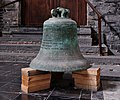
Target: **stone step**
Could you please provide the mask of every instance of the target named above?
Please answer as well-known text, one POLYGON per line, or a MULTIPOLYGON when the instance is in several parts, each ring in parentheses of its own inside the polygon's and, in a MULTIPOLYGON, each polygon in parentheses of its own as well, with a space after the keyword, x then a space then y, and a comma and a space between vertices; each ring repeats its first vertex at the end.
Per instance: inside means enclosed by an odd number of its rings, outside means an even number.
POLYGON ((0 52, 9 53, 38 53, 38 52, 40 48, 40 44, 0 44, 0 52))
POLYGON ((108 64, 110 65, 94 65, 91 67, 96 68, 100 67, 100 75, 102 80, 109 80, 120 81, 120 65, 112 65, 108 64))
POLYGON ((25 42, 29 43, 27 42, 31 43, 29 42, 33 43, 31 42, 39 43, 42 39, 42 35, 27 35, 23 34, 25 35, 21 34, 23 35, 16 34, 18 35, 15 34, 13 35, 3 35, 3 37, 0 37, 0 42, 1 40, 0 44, 12 44, 23 43, 24 45, 24 41, 25 42))
POLYGON ((80 29, 79 27, 77 33, 78 31, 78 35, 84 36, 87 37, 85 36, 90 37, 91 37, 91 32, 92 34, 91 27, 89 26, 80 26, 80 29))
POLYGON ((78 41, 80 45, 86 45, 91 46, 92 44, 92 38, 88 37, 78 36, 78 41))
MULTIPOLYGON (((25 62, 30 63, 32 59, 34 59, 36 57, 37 53, 8 53, 0 52, 0 61, 5 61, 20 62, 25 62)), ((89 55, 82 55, 91 63, 89 64, 96 65, 120 65, 120 56, 103 56, 89 55)))
MULTIPOLYGON (((12 35, 6 35, 2 37, 0 37, 0 42, 1 40, 0 44, 6 43, 7 44, 12 44, 16 43, 14 44, 19 43, 23 43, 24 45, 24 42, 33 42, 37 43, 41 42, 42 38, 42 35, 31 35, 33 34, 29 35, 24 35, 26 34, 22 35, 17 35, 19 34, 15 35, 16 34, 12 35)), ((88 37, 78 36, 78 41, 80 45, 87 45, 91 46, 92 44, 92 38, 88 37)))
POLYGON ((89 55, 84 55, 84 56, 91 64, 98 65, 120 65, 120 56, 103 56, 89 55))
POLYGON ((12 34, 13 32, 14 34, 17 33, 17 34, 20 33, 21 34, 22 33, 26 34, 24 33, 30 33, 28 34, 32 33, 37 34, 35 33, 40 34, 44 33, 43 32, 43 29, 38 27, 21 27, 15 26, 11 26, 10 30, 12 34))
POLYGON ((0 52, 0 61, 9 62, 13 61, 11 62, 17 62, 30 63, 31 61, 36 55, 32 53, 8 53, 0 52))
POLYGON ((83 45, 79 45, 81 53, 84 55, 99 55, 99 46, 89 46, 83 45))
MULTIPOLYGON (((42 28, 36 27, 22 27, 14 26, 9 26, 11 27, 10 30, 11 32, 15 34, 16 33, 30 33, 28 34, 33 33, 36 34, 34 33, 41 34, 42 34, 43 30, 42 28)), ((87 26, 81 26, 81 27, 77 29, 78 36, 79 35, 87 37, 85 36, 90 37, 91 37, 91 27, 87 26)))
MULTIPOLYGON (((38 53, 38 52, 40 48, 40 44, 0 44, 0 52, 9 53, 38 53)), ((79 45, 80 46, 80 50, 82 54, 91 55, 93 54, 96 55, 94 54, 98 55, 99 51, 99 47, 97 46, 93 46, 79 45)))

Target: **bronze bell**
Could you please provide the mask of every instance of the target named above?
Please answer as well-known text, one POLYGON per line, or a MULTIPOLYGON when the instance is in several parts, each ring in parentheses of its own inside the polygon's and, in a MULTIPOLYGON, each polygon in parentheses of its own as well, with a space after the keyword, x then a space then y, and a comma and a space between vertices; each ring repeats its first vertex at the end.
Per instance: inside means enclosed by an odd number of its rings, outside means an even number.
POLYGON ((90 65, 86 59, 83 56, 80 51, 78 43, 77 34, 77 26, 76 22, 72 20, 69 18, 68 17, 69 10, 64 8, 59 7, 55 9, 53 9, 51 10, 52 18, 50 18, 44 22, 43 29, 43 35, 42 42, 40 50, 38 54, 32 61, 30 64, 30 66, 31 68, 44 71, 59 72, 73 71, 82 70, 86 69, 90 67, 90 65))

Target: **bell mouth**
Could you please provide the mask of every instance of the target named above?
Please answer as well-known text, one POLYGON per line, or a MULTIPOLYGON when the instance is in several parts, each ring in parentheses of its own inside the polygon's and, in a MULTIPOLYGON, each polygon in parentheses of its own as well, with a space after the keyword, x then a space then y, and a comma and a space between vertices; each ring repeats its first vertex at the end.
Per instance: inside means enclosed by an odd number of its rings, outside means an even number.
POLYGON ((43 71, 56 72, 70 72, 83 70, 87 69, 91 67, 89 63, 85 60, 81 60, 67 61, 57 61, 59 62, 55 61, 54 62, 52 61, 46 61, 48 62, 44 61, 40 61, 35 59, 36 60, 34 60, 30 63, 30 67, 34 69, 43 71))

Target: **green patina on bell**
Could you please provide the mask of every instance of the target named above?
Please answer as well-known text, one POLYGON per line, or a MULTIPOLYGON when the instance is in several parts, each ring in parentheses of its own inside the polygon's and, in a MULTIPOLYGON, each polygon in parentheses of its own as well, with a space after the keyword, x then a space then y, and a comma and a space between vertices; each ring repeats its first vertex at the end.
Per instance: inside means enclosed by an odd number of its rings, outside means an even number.
POLYGON ((43 35, 42 42, 40 50, 38 54, 32 61, 30 64, 30 67, 34 69, 46 71, 56 72, 60 72, 73 71, 82 70, 86 69, 90 67, 90 65, 87 61, 82 55, 79 48, 77 36, 77 26, 76 22, 72 20, 69 18, 68 17, 69 10, 67 9, 62 8, 58 7, 59 8, 53 9, 51 10, 52 18, 50 18, 44 22, 43 29, 43 35))

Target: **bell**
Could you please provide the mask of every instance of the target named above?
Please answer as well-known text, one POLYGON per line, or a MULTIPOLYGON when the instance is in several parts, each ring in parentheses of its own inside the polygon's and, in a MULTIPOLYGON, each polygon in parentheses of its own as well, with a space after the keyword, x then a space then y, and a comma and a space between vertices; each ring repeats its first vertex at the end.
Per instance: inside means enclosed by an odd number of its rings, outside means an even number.
POLYGON ((77 34, 77 26, 76 22, 72 20, 69 18, 68 17, 69 10, 68 9, 57 7, 59 8, 53 9, 51 10, 52 18, 50 18, 44 22, 43 29, 43 36, 40 50, 37 56, 31 61, 30 66, 31 68, 44 71, 57 72, 63 72, 83 70, 89 68, 90 66, 90 65, 86 59, 83 56, 80 51, 78 43, 77 34))

